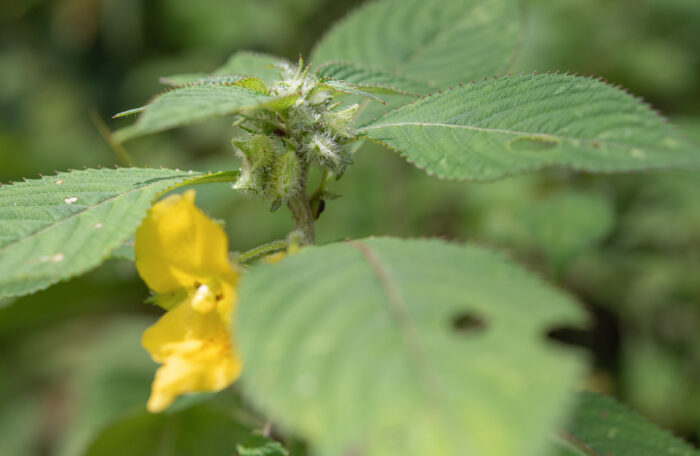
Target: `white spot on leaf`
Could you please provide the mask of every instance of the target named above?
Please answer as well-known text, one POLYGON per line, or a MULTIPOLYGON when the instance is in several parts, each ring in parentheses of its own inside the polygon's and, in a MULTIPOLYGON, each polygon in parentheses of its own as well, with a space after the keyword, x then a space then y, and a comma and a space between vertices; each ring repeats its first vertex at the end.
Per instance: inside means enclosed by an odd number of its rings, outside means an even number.
POLYGON ((63 253, 58 253, 48 256, 43 256, 39 258, 39 261, 43 263, 50 263, 55 264, 59 263, 63 261, 65 257, 63 253))
POLYGON ((68 197, 70 198, 65 198, 64 201, 66 204, 70 205, 78 201, 78 198, 76 197, 68 197))

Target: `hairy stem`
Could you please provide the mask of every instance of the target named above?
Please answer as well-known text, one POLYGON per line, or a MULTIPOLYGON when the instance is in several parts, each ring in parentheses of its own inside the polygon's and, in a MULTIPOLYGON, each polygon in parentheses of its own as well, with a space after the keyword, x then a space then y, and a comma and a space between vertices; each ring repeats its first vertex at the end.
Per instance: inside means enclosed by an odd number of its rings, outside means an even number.
POLYGON ((282 240, 278 240, 267 243, 246 251, 240 254, 237 258, 237 262, 241 263, 245 263, 251 260, 270 253, 276 251, 283 250, 287 247, 288 243, 287 238, 282 240))
POLYGON ((296 195, 291 198, 288 202, 289 207, 296 224, 296 229, 303 234, 302 244, 315 244, 315 234, 314 217, 310 203, 310 199, 307 193, 307 187, 306 183, 308 174, 308 166, 303 172, 300 181, 300 188, 296 195))

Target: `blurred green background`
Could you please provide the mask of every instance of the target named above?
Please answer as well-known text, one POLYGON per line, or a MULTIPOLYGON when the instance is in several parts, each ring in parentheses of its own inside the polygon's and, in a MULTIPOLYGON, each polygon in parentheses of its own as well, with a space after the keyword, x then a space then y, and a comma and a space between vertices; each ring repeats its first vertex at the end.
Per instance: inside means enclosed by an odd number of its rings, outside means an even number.
MULTIPOLYGON (((318 224, 319 242, 370 235, 437 236, 456 241, 472 241, 508 250, 512 256, 577 297, 592 313, 595 323, 586 332, 553 328, 552 337, 590 349, 595 367, 581 386, 609 392, 660 424, 697 443, 700 428, 700 175, 680 172, 599 176, 553 171, 482 184, 434 181, 379 146, 366 145, 357 153, 356 163, 332 189, 343 197, 329 202, 318 224)), ((111 121, 113 113, 139 106, 162 89, 158 76, 214 69, 238 48, 262 51, 294 59, 309 55, 313 42, 361 0, 53 0, 19 0, 0 2, 0 182, 66 169, 122 164, 99 131, 123 126, 130 120, 111 121)), ((159 311, 143 303, 148 294, 129 262, 113 259, 95 271, 32 296, 0 303, 0 456, 59 455, 102 454, 100 448, 129 426, 141 426, 144 430, 143 453, 170 425, 182 430, 178 448, 188 448, 187 433, 197 426, 183 424, 229 421, 233 434, 261 424, 260 418, 228 406, 238 400, 234 393, 166 417, 152 418, 142 413, 155 366, 139 346, 139 333, 156 318, 159 311)), ((694 0, 526 0, 527 39, 511 71, 569 71, 601 76, 644 97, 700 146, 700 2, 694 0)), ((206 170, 235 169, 228 120, 160 134, 126 144, 136 164, 206 170)), ((293 227, 285 210, 270 214, 265 203, 235 193, 224 184, 199 188, 197 201, 213 216, 225 221, 233 249, 242 250, 284 236, 293 227)))

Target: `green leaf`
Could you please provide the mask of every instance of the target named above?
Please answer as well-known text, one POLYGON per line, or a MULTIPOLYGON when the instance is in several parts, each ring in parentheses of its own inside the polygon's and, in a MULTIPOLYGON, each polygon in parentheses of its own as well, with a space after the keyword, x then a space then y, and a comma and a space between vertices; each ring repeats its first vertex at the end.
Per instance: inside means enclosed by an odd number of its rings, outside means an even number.
POLYGON ((222 66, 215 70, 214 74, 243 74, 255 76, 269 84, 280 79, 280 66, 291 65, 288 61, 280 57, 267 54, 247 51, 239 51, 231 56, 227 62, 222 66))
POLYGON ((336 24, 319 43, 312 53, 311 61, 318 65, 333 60, 344 60, 368 67, 382 68, 425 83, 432 87, 443 87, 503 72, 512 59, 518 46, 520 31, 520 21, 517 2, 513 0, 381 0, 367 3, 336 24))
POLYGON ((660 429, 650 422, 640 417, 612 399, 599 394, 589 393, 581 393, 579 405, 574 414, 572 421, 566 428, 565 437, 571 444, 580 449, 584 455, 603 456, 698 456, 700 452, 685 442, 660 429))
POLYGON ((289 65, 289 62, 282 58, 265 54, 246 51, 239 51, 231 56, 227 62, 222 66, 218 68, 210 75, 203 73, 197 73, 169 76, 160 79, 163 83, 171 85, 183 85, 189 83, 196 82, 209 76, 234 75, 250 75, 258 78, 268 84, 280 79, 280 71, 278 67, 281 65, 289 65))
POLYGON ((414 81, 394 73, 388 72, 380 69, 366 68, 359 65, 348 62, 340 61, 334 61, 323 64, 316 70, 316 74, 319 78, 340 80, 353 85, 366 91, 374 91, 380 93, 395 93, 409 95, 419 94, 427 91, 429 87, 424 83, 418 81, 414 81))
POLYGON ((341 93, 368 98, 383 104, 387 104, 384 100, 370 92, 356 86, 345 81, 337 80, 327 79, 319 82, 317 90, 327 89, 336 93, 341 93))
POLYGON ((614 223, 614 210, 610 202, 603 197, 595 194, 579 192, 568 192, 549 196, 530 205, 525 209, 520 211, 518 218, 524 225, 538 249, 544 252, 554 268, 560 270, 574 257, 592 247, 602 240, 612 230, 614 223))
POLYGON ((427 240, 369 239, 307 248, 275 265, 258 265, 249 270, 241 284, 235 331, 245 364, 241 382, 247 397, 278 425, 307 439, 317 453, 329 456, 353 454, 389 455, 538 456, 552 427, 557 425, 567 406, 570 391, 582 370, 581 356, 548 343, 544 334, 554 325, 582 323, 583 311, 568 297, 555 291, 498 255, 480 248, 427 240))
POLYGON ((124 242, 115 248, 110 254, 110 258, 129 261, 133 262, 135 259, 134 244, 133 239, 129 239, 124 242))
MULTIPOLYGON (((199 80, 175 85, 179 87, 190 85, 216 85, 235 86, 245 88, 262 95, 268 95, 269 92, 265 83, 257 77, 244 75, 229 75, 223 76, 211 75, 199 80)), ((130 109, 127 113, 132 113, 130 109)))
POLYGON ((494 179, 517 173, 555 166, 559 166, 592 172, 613 172, 671 168, 697 167, 700 163, 700 151, 686 142, 659 116, 647 106, 623 91, 593 79, 564 75, 546 75, 509 77, 460 87, 421 100, 391 112, 371 123, 358 129, 357 133, 400 152, 409 161, 430 174, 441 178, 481 180, 494 179))
POLYGON ((115 170, 110 169, 75 171, 0 187, 0 298, 31 293, 60 281, 83 273, 97 266, 125 241, 135 230, 156 196, 173 187, 187 183, 201 183, 232 179, 230 173, 205 174, 159 169, 120 168, 115 170))
POLYGON ((215 79, 204 79, 186 86, 173 88, 157 96, 147 105, 143 108, 143 112, 137 121, 132 125, 114 132, 114 141, 123 142, 136 137, 190 124, 216 117, 220 117, 262 108, 268 103, 275 103, 278 99, 247 88, 241 85, 241 79, 230 82, 219 82, 215 79))
POLYGON ((218 409, 209 405, 199 405, 177 413, 169 414, 151 414, 144 411, 123 419, 106 428, 92 443, 83 456, 148 456, 158 455, 181 456, 230 456, 235 454, 237 443, 245 439, 249 434, 249 429, 238 423, 233 413, 218 409))
MULTIPOLYGON (((177 83, 177 80, 170 80, 173 86, 179 87, 195 85, 218 85, 235 86, 245 88, 262 95, 269 95, 269 92, 264 81, 254 76, 237 75, 227 76, 221 76, 209 75, 195 81, 177 83)), ((121 117, 125 115, 130 115, 142 108, 137 108, 136 110, 132 109, 116 115, 113 117, 121 117)))
POLYGON ((245 444, 237 446, 238 456, 289 456, 289 452, 278 442, 269 438, 259 435, 253 435, 245 444))
POLYGON ((397 74, 378 69, 369 69, 349 62, 333 61, 321 65, 316 71, 316 75, 323 80, 332 79, 342 81, 347 84, 351 84, 365 92, 377 93, 382 95, 382 104, 371 103, 358 97, 349 97, 346 104, 358 103, 360 107, 355 123, 358 125, 362 125, 397 107, 402 106, 414 99, 417 95, 428 91, 429 86, 424 83, 406 78, 397 74))

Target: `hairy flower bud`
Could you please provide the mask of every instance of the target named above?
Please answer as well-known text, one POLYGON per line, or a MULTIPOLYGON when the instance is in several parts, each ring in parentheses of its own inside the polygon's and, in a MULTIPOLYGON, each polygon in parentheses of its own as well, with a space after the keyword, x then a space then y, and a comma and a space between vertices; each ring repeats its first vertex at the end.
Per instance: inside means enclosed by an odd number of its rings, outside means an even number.
POLYGON ((323 113, 322 117, 325 124, 333 133, 346 138, 351 138, 355 136, 352 130, 352 126, 360 106, 358 104, 354 104, 343 110, 335 112, 336 111, 328 111, 323 113))
POLYGON ((232 142, 237 149, 237 153, 243 160, 241 167, 241 173, 233 188, 252 191, 258 193, 263 193, 267 182, 271 167, 275 159, 275 153, 276 147, 272 139, 264 135, 252 135, 242 140, 233 140, 232 142))
POLYGON ((321 118, 321 115, 309 106, 304 105, 296 108, 293 113, 293 117, 289 121, 290 126, 296 131, 307 130, 316 126, 321 118))
POLYGON ((273 166, 268 185, 268 194, 275 202, 285 202, 299 190, 299 181, 301 173, 301 166, 298 158, 294 150, 290 150, 278 157, 273 166))
POLYGON ((307 97, 307 100, 309 104, 316 106, 324 103, 331 98, 331 94, 329 90, 316 89, 311 91, 307 97))
POLYGON ((333 139, 327 135, 321 134, 314 134, 303 147, 309 162, 326 167, 335 172, 340 171, 343 165, 339 153, 339 147, 333 139))

